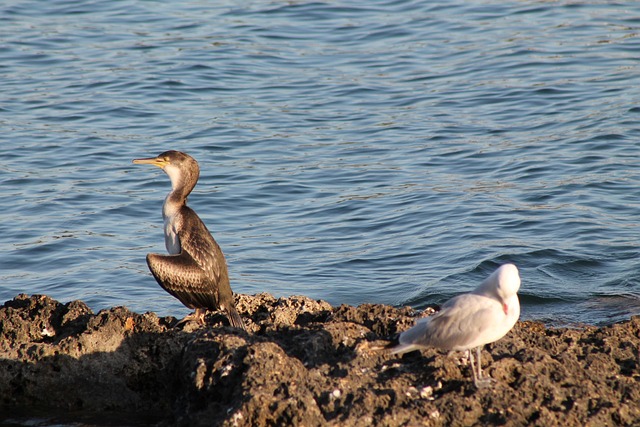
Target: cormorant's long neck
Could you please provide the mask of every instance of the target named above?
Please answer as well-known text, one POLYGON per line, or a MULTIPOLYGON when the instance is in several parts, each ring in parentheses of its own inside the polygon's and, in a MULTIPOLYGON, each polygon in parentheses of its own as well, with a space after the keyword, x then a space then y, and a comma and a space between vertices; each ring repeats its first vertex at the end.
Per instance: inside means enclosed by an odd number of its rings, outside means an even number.
POLYGON ((166 167, 165 171, 171 179, 172 187, 171 191, 167 196, 163 208, 164 217, 171 216, 183 206, 186 205, 188 195, 189 195, 197 183, 198 175, 188 170, 183 170, 173 167, 166 167))

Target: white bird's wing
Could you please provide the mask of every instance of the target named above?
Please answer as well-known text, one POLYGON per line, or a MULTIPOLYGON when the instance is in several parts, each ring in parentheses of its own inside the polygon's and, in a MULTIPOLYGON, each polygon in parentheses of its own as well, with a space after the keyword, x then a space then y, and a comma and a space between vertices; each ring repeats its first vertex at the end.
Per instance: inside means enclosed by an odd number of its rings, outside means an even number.
POLYGON ((401 350, 396 352, 408 351, 420 347, 434 347, 445 350, 464 350, 484 344, 483 337, 505 316, 496 300, 479 295, 463 294, 448 301, 438 313, 418 323, 410 329, 402 333, 399 338, 401 350))

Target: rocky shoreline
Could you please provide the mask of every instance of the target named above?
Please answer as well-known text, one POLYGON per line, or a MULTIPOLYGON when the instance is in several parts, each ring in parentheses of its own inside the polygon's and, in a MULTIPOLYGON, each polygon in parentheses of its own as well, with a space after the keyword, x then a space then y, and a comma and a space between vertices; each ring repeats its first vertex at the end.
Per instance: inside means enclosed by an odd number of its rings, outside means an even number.
POLYGON ((476 390, 462 354, 427 350, 396 357, 375 348, 412 325, 419 314, 410 309, 371 304, 333 307, 327 303, 303 297, 275 298, 265 293, 253 296, 237 295, 237 305, 250 333, 231 328, 223 314, 209 314, 206 328, 189 325, 183 330, 173 328, 176 318, 161 318, 152 313, 138 314, 120 306, 94 314, 81 300, 63 304, 43 295, 20 295, 0 307, 0 425, 19 425, 26 417, 85 425, 268 426, 450 426, 499 425, 579 426, 640 425, 640 315, 614 326, 577 329, 552 329, 535 322, 521 322, 504 338, 483 350, 483 367, 497 382, 492 388, 476 390))

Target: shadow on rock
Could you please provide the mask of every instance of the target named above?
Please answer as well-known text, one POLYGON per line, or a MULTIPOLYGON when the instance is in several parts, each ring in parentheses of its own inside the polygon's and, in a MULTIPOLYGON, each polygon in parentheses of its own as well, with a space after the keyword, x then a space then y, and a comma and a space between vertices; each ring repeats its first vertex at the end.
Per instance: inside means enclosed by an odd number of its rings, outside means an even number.
POLYGON ((175 318, 158 318, 154 313, 136 314, 120 306, 94 314, 79 300, 64 305, 45 296, 19 296, 0 307, 0 422, 15 414, 56 416, 66 413, 66 419, 97 425, 260 426, 292 426, 431 425, 435 426, 492 425, 576 426, 591 425, 638 425, 640 421, 640 361, 639 357, 640 317, 607 328, 549 329, 537 322, 519 322, 507 336, 482 350, 483 369, 497 381, 494 388, 475 390, 463 353, 447 354, 431 349, 396 357, 378 350, 390 337, 414 324, 416 314, 410 309, 368 304, 333 308, 325 302, 302 297, 278 298, 263 294, 237 297, 237 307, 246 321, 248 332, 229 327, 225 316, 216 312, 207 316, 207 326, 189 332, 170 328, 175 318))
POLYGON ((5 409, 2 413, 96 414, 105 412, 120 414, 129 420, 135 419, 137 423, 156 422, 172 411, 166 397, 174 393, 175 371, 186 337, 178 333, 167 332, 163 320, 150 313, 140 315, 123 308, 113 308, 94 315, 84 303, 78 301, 62 304, 45 296, 28 297, 20 295, 0 308, 0 405, 5 409))

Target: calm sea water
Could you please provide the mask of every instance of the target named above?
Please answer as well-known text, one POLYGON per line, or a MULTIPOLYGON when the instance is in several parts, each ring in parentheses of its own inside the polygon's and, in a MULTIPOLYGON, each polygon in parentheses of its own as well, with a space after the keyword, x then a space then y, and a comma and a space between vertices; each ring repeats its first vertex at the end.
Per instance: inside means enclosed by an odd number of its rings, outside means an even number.
POLYGON ((43 293, 63 301, 83 299, 95 310, 123 304, 136 311, 182 316, 189 311, 157 285, 145 266, 146 252, 163 252, 161 205, 170 186, 168 178, 157 168, 132 165, 130 160, 174 149, 190 152, 201 164, 201 181, 188 201, 208 225, 226 254, 235 293, 301 294, 339 304, 382 303, 423 307, 472 289, 500 263, 513 262, 521 269, 522 317, 557 325, 612 323, 640 313, 640 7, 639 3, 516 1, 184 1, 5 1, 0 6, 0 195, 2 202, 0 229, 0 301, 9 300, 19 293, 43 293))

